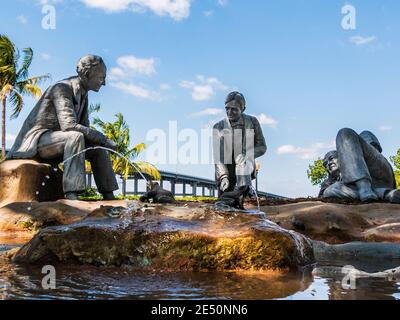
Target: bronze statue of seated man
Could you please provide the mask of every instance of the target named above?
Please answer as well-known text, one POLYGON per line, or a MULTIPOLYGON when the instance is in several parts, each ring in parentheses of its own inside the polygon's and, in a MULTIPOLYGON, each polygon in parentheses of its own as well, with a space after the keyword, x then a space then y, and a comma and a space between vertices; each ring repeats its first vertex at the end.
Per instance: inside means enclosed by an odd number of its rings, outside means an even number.
POLYGON ((363 202, 368 202, 380 200, 388 201, 394 203, 400 203, 400 190, 396 190, 396 182, 392 166, 389 162, 382 154, 382 148, 380 143, 376 136, 369 131, 365 131, 360 134, 351 129, 346 128, 339 131, 336 141, 337 150, 328 152, 324 158, 324 166, 329 174, 328 179, 323 182, 319 196, 323 198, 332 198, 352 200, 359 200, 363 202))
POLYGON ((90 160, 97 188, 105 200, 110 200, 114 199, 113 191, 117 190, 118 186, 109 155, 106 150, 98 149, 82 152, 89 147, 100 146, 115 150, 117 145, 101 133, 90 127, 88 107, 88 91, 98 92, 105 83, 107 69, 101 57, 89 55, 80 59, 77 68, 78 75, 58 82, 46 90, 25 121, 12 148, 8 154, 6 159, 32 159, 39 158, 45 161, 64 161, 63 188, 66 198, 72 200, 78 200, 78 194, 86 189, 85 164, 85 159, 90 160))

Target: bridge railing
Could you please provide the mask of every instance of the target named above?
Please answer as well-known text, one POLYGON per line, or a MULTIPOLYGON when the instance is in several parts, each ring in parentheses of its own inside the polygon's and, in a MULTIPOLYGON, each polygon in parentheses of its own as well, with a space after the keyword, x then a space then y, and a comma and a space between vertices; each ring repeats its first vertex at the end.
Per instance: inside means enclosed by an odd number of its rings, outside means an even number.
MULTIPOLYGON (((174 196, 189 196, 215 197, 219 196, 216 184, 214 180, 212 180, 180 174, 164 171, 160 171, 161 178, 160 182, 160 186, 165 189, 171 191, 174 196), (166 181, 169 185, 169 187, 166 186, 166 181), (178 192, 178 188, 183 191, 178 192)), ((128 177, 128 179, 120 178, 121 189, 124 196, 131 195, 143 195, 147 190, 146 186, 140 188, 139 181, 143 181, 142 175, 137 174, 128 177), (128 182, 133 180, 133 189, 131 186, 132 184, 128 182)), ((283 199, 284 197, 260 191, 257 191, 258 195, 262 197, 279 199, 283 199)), ((90 188, 92 185, 92 174, 87 174, 87 184, 90 188)), ((151 178, 145 175, 145 177, 150 179, 151 178)))

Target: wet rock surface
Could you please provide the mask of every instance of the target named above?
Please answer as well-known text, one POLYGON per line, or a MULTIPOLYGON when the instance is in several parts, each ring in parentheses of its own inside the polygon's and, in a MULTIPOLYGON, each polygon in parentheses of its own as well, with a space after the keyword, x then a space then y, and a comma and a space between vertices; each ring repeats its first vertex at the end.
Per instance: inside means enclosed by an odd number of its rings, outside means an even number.
POLYGON ((103 210, 104 205, 125 205, 122 201, 100 202, 89 202, 61 200, 54 202, 22 202, 12 203, 0 208, 0 243, 6 243, 23 244, 30 240, 40 229, 51 226, 68 225, 82 220, 94 211, 103 210))
POLYGON ((147 208, 126 211, 121 208, 121 216, 117 218, 109 218, 111 209, 113 217, 117 215, 115 209, 103 207, 80 222, 66 226, 50 227, 42 230, 15 255, 14 262, 31 264, 51 262, 76 263, 98 265, 127 265, 154 270, 187 271, 265 270, 294 270, 301 266, 314 262, 311 243, 303 236, 295 232, 285 230, 265 219, 264 215, 251 212, 228 212, 216 211, 212 205, 191 206, 154 205, 147 208))
POLYGON ((385 203, 373 203, 369 204, 329 202, 315 201, 309 201, 295 202, 291 201, 287 203, 283 202, 279 204, 266 202, 262 203, 261 210, 266 212, 268 219, 275 222, 285 229, 294 230, 310 237, 310 239, 324 241, 333 244, 337 244, 355 241, 380 242, 400 242, 400 205, 385 203))

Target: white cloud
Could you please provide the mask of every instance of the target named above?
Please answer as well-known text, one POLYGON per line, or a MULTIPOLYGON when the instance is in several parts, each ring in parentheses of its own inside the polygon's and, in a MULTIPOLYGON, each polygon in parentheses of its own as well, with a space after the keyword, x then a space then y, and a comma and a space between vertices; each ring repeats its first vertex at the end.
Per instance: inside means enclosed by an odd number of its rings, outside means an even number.
POLYGON ((39 0, 37 1, 39 5, 43 6, 48 5, 55 5, 63 2, 63 0, 39 0))
POLYGON ((155 66, 155 58, 145 58, 147 59, 138 58, 132 55, 127 56, 122 56, 117 59, 117 67, 110 68, 109 77, 110 80, 118 80, 124 78, 135 77, 133 76, 141 75, 150 76, 156 73, 155 66))
POLYGON ((221 6, 226 6, 228 4, 229 0, 218 0, 218 4, 221 6))
POLYGON ((166 83, 163 83, 159 85, 160 89, 160 90, 164 91, 172 89, 171 88, 171 86, 170 85, 166 83))
POLYGON ((154 91, 148 89, 142 86, 136 85, 132 83, 116 82, 112 83, 111 82, 111 86, 115 88, 119 89, 128 94, 137 97, 145 99, 155 100, 159 99, 158 93, 154 91))
POLYGON ((46 53, 41 53, 41 58, 46 61, 50 60, 52 57, 50 54, 46 53))
POLYGON ((366 37, 358 36, 354 36, 349 39, 350 42, 358 46, 365 45, 372 42, 376 40, 378 38, 375 36, 366 37))
POLYGON ((208 108, 196 113, 194 113, 190 116, 196 117, 207 116, 212 116, 219 115, 223 113, 223 111, 222 109, 212 108, 208 108))
POLYGON ((330 143, 315 143, 310 146, 306 148, 302 147, 298 147, 293 145, 284 145, 278 148, 276 152, 279 155, 285 155, 290 154, 295 155, 299 158, 305 160, 313 160, 319 157, 324 156, 324 151, 328 151, 334 149, 335 149, 335 141, 330 143))
POLYGON ((205 17, 210 17, 214 15, 214 11, 210 10, 208 11, 204 11, 203 13, 205 17))
MULTIPOLYGON (((128 55, 119 57, 116 62, 117 66, 111 68, 108 74, 108 78, 111 86, 133 96, 153 100, 161 101, 160 95, 157 91, 149 89, 145 86, 132 83, 132 78, 144 76, 148 77, 153 75, 157 72, 155 68, 156 60, 153 58, 138 58, 132 55, 128 55)), ((164 91, 170 89, 169 85, 164 83, 164 84, 159 85, 159 90, 164 91)))
POLYGON ((390 131, 394 128, 391 127, 393 126, 383 125, 379 127, 379 130, 382 131, 390 131))
POLYGON ((182 88, 191 89, 192 99, 196 101, 204 101, 209 100, 215 95, 217 90, 225 91, 229 89, 229 87, 225 85, 215 77, 211 77, 207 78, 202 75, 196 76, 196 81, 190 81, 184 80, 179 83, 182 88))
POLYGON ((149 10, 160 16, 168 16, 177 21, 183 20, 189 16, 190 10, 191 0, 79 0, 82 2, 89 8, 94 8, 101 9, 109 13, 128 11, 142 13, 149 10))
POLYGON ((22 24, 26 24, 28 21, 27 17, 24 15, 21 15, 17 16, 17 18, 18 22, 22 24))
POLYGON ((273 118, 268 116, 263 113, 259 114, 261 115, 256 115, 256 116, 262 126, 263 125, 273 127, 275 128, 277 126, 278 122, 277 120, 273 119, 273 118))

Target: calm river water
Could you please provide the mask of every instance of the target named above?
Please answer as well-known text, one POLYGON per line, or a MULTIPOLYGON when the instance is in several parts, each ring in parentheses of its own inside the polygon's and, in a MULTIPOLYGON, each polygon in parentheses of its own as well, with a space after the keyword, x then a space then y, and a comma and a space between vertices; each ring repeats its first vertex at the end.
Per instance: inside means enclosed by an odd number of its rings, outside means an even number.
MULTIPOLYGON (((342 289, 342 282, 343 276, 331 270, 341 270, 329 267, 321 269, 317 276, 312 274, 313 268, 322 266, 312 266, 300 272, 284 275, 256 273, 160 273, 142 272, 125 267, 60 266, 56 266, 57 275, 56 290, 43 290, 41 283, 43 276, 39 267, 25 267, 13 265, 0 260, 0 299, 246 299, 290 299, 294 300, 305 299, 400 299, 400 282, 395 280, 366 278, 356 280, 356 289, 342 289)), ((355 267, 371 272, 386 269, 388 264, 378 265, 364 264, 355 267)), ((5 251, 11 247, 0 245, 0 251, 5 251)))

